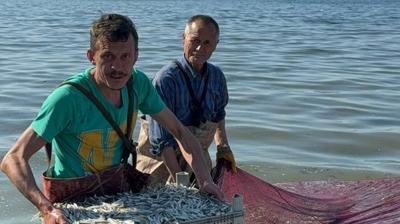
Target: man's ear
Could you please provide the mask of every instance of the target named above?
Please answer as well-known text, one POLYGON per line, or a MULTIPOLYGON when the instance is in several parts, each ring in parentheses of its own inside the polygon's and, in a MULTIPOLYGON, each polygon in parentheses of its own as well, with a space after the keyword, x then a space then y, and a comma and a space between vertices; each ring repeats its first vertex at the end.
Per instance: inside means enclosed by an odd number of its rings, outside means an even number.
POLYGON ((185 32, 183 32, 182 35, 182 46, 184 46, 185 40, 185 32))
POLYGON ((93 50, 89 49, 87 51, 87 58, 91 64, 95 65, 96 63, 94 59, 94 54, 93 50))
POLYGON ((139 54, 139 50, 137 47, 135 52, 133 66, 135 64, 138 59, 139 54))

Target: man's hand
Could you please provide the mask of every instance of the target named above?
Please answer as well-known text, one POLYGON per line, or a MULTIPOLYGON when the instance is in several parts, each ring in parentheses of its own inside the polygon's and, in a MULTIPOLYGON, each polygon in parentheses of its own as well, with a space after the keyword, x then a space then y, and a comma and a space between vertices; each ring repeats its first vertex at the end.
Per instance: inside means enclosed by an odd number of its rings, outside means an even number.
POLYGON ((229 163, 228 171, 229 170, 235 173, 237 172, 235 159, 233 154, 229 146, 230 145, 223 144, 225 145, 218 145, 217 147, 217 151, 216 158, 217 162, 222 159, 228 161, 229 163))
POLYGON ((53 208, 49 210, 51 211, 45 212, 47 213, 42 212, 44 224, 68 224, 67 220, 64 215, 61 209, 53 208))
POLYGON ((210 193, 211 194, 215 196, 216 196, 216 198, 222 201, 224 200, 224 195, 220 188, 215 184, 211 181, 203 181, 203 182, 199 184, 200 190, 202 192, 210 193))

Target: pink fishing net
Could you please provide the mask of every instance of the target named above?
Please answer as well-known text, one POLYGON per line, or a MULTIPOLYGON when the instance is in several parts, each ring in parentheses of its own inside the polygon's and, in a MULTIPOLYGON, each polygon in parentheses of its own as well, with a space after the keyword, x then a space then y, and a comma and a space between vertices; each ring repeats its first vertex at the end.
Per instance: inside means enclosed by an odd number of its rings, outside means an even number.
POLYGON ((328 223, 336 224, 343 223, 343 224, 400 223, 400 178, 391 178, 370 180, 354 181, 336 181, 332 182, 320 181, 285 183, 272 185, 240 169, 235 175, 230 172, 225 172, 225 168, 219 163, 214 171, 214 179, 222 188, 227 199, 231 199, 234 194, 240 194, 243 196, 245 211, 245 224, 263 223, 286 224, 293 223, 300 224, 307 223, 311 224, 328 223))

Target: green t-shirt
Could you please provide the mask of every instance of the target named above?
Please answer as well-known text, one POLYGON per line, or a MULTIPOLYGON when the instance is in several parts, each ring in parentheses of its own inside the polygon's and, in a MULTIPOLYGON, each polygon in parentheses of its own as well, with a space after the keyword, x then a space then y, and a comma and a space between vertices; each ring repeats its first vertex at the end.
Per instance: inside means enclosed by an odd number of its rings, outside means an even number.
MULTIPOLYGON (((97 108, 86 96, 74 87, 69 85, 64 85, 54 90, 48 97, 43 104, 37 116, 31 125, 34 131, 48 142, 52 142, 54 158, 53 164, 47 173, 47 176, 63 178, 84 176, 91 173, 119 164, 121 159, 123 148, 123 143, 119 136, 97 108)), ((132 73, 133 76, 134 110, 132 121, 132 127, 135 127, 138 110, 145 114, 155 114, 161 111, 165 106, 158 94, 145 74, 135 68, 132 73)), ((123 131, 126 132, 128 107, 128 92, 126 86, 121 90, 122 100, 122 107, 116 107, 105 98, 97 88, 93 78, 90 73, 91 69, 87 69, 83 73, 75 75, 65 81, 77 82, 82 85, 92 93, 103 105, 123 131)))

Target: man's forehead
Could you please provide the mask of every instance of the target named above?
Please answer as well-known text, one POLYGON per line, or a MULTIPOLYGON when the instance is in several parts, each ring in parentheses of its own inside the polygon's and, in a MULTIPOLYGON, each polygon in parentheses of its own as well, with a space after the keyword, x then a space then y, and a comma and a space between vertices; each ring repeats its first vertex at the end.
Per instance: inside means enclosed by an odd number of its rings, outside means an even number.
POLYGON ((123 39, 115 41, 111 40, 108 38, 104 37, 97 40, 96 44, 98 48, 108 48, 115 45, 126 44, 130 44, 130 43, 134 44, 133 38, 130 36, 129 35, 128 39, 123 39))
POLYGON ((205 21, 201 20, 197 20, 193 21, 189 26, 189 29, 192 31, 200 29, 210 29, 214 31, 215 33, 216 31, 216 30, 215 26, 211 23, 206 23, 205 21))
POLYGON ((187 34, 188 35, 191 37, 197 37, 197 36, 213 34, 217 36, 217 32, 213 24, 204 24, 204 21, 203 24, 199 24, 197 25, 193 23, 188 27, 187 34))

